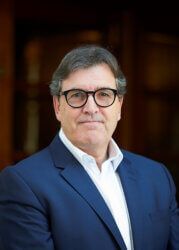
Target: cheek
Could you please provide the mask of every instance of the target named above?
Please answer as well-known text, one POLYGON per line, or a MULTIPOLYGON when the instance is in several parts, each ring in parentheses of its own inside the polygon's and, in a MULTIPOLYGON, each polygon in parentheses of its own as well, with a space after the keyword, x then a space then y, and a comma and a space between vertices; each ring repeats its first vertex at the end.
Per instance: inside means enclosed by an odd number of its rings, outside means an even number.
POLYGON ((121 118, 121 110, 120 110, 117 115, 117 120, 118 122, 121 118))
POLYGON ((122 106, 118 105, 114 108, 111 109, 111 111, 110 109, 108 113, 109 121, 114 122, 114 123, 119 121, 121 117, 121 107, 122 106))
POLYGON ((108 129, 112 130, 115 129, 118 122, 121 118, 121 108, 119 107, 115 109, 110 109, 107 114, 104 114, 104 115, 106 118, 107 123, 108 125, 107 124, 108 129))
POLYGON ((121 114, 119 110, 118 112, 114 113, 113 114, 111 117, 111 124, 112 124, 116 125, 117 122, 118 124, 118 122, 121 118, 121 114))
POLYGON ((56 117, 59 122, 63 123, 63 121, 65 118, 65 112, 63 111, 64 109, 61 105, 56 112, 56 117))
POLYGON ((119 103, 118 104, 116 110, 116 114, 117 120, 118 122, 121 118, 121 114, 122 102, 121 102, 119 103))
POLYGON ((59 111, 56 112, 56 117, 59 122, 61 122, 61 116, 59 111))
POLYGON ((70 128, 75 127, 77 116, 78 118, 78 112, 75 111, 77 110, 72 110, 66 107, 61 107, 61 111, 60 109, 58 116, 58 120, 62 123, 60 124, 64 127, 68 127, 70 128))

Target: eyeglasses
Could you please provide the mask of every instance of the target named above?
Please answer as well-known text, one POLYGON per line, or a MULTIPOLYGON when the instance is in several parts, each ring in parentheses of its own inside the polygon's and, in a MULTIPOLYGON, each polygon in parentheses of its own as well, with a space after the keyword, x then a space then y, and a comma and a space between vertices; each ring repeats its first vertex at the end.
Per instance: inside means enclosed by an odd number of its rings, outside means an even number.
POLYGON ((96 104, 100 107, 107 107, 111 106, 114 102, 117 94, 118 93, 116 89, 106 88, 102 88, 95 91, 87 91, 79 89, 72 89, 61 92, 59 96, 64 95, 68 105, 74 108, 79 108, 84 106, 87 102, 89 95, 92 95, 96 104))

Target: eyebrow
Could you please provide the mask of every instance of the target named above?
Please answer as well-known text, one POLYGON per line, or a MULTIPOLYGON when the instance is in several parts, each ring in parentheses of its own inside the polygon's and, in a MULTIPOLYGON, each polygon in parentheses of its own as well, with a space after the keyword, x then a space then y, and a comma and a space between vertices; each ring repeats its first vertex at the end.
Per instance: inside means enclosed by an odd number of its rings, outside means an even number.
POLYGON ((95 91, 101 89, 107 89, 105 88, 109 89, 107 88, 111 89, 113 87, 109 86, 99 86, 101 87, 97 87, 93 90, 90 90, 76 87, 70 88, 72 89, 62 90, 62 92, 72 90, 76 90, 89 91, 95 91))

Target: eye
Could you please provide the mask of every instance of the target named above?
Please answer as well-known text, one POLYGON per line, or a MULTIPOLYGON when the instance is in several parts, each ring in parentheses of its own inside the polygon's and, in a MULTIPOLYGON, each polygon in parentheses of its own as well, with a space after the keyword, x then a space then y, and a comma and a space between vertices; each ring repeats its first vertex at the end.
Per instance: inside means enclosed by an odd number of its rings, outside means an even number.
POLYGON ((70 91, 68 94, 68 99, 72 99, 70 98, 77 99, 84 99, 85 97, 85 93, 82 91, 70 91))
POLYGON ((98 96, 101 97, 112 97, 110 96, 114 93, 110 90, 106 89, 102 90, 99 90, 97 93, 98 96))
POLYGON ((108 93, 104 91, 99 93, 100 95, 101 96, 105 96, 103 97, 108 96, 109 96, 109 93, 108 93))

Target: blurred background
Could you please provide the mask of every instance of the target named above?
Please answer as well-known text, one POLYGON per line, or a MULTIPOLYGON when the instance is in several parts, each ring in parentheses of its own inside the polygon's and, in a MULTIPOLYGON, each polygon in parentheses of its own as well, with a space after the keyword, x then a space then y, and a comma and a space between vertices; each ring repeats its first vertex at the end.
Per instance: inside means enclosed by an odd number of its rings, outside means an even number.
POLYGON ((67 51, 76 46, 86 43, 94 43, 104 46, 112 51, 117 58, 128 81, 128 91, 125 99, 121 121, 118 126, 114 136, 120 147, 142 154, 164 163, 172 174, 178 188, 179 186, 179 18, 178 9, 172 1, 166 3, 157 1, 146 1, 141 5, 137 7, 137 2, 133 3, 123 0, 98 1, 66 0, 37 1, 33 0, 0 0, 0 7, 0 169, 3 169, 6 165, 14 163, 48 145, 60 127, 55 118, 52 106, 52 99, 49 93, 49 85, 52 74, 67 51))

